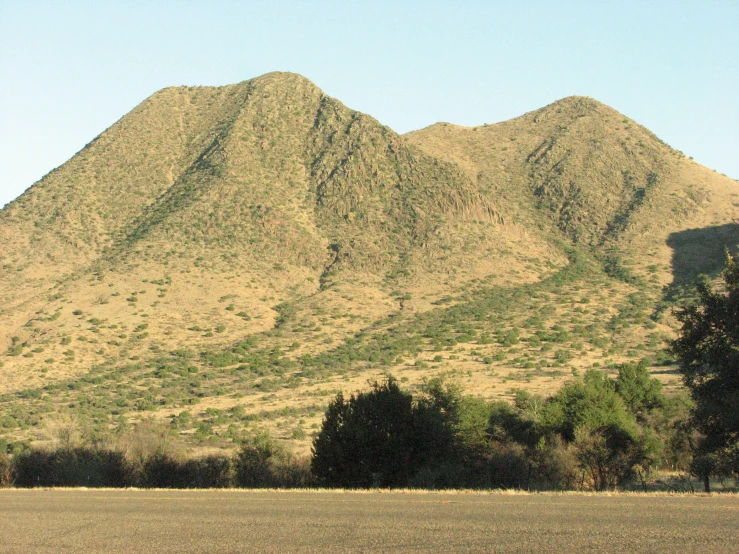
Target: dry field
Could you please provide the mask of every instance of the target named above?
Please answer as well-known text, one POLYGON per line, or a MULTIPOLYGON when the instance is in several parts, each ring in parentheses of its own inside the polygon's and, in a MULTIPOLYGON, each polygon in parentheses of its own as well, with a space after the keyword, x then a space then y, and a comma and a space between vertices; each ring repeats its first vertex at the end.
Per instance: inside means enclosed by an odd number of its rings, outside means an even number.
POLYGON ((0 490, 0 553, 88 552, 528 552, 646 552, 735 553, 739 539, 739 495, 579 494, 357 492, 304 491, 298 492, 253 491, 69 490, 0 490))

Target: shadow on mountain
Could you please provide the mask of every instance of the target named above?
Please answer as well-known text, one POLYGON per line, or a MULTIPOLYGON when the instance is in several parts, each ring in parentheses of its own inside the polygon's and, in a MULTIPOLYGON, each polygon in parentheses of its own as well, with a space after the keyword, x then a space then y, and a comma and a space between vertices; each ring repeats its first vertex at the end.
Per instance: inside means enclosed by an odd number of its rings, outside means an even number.
POLYGON ((655 315, 671 305, 684 302, 695 295, 695 286, 698 276, 704 275, 711 279, 718 278, 725 266, 727 248, 732 255, 736 255, 739 247, 739 224, 731 223, 723 225, 696 229, 691 229, 673 233, 667 238, 667 245, 673 249, 672 263, 673 281, 669 286, 665 287, 663 301, 659 304, 655 315))
POLYGON ((706 275, 712 279, 718 277, 725 266, 726 259, 725 254, 727 248, 735 256, 739 242, 739 224, 731 223, 723 225, 682 231, 673 233, 668 237, 667 244, 673 251, 672 263, 673 279, 672 287, 693 283, 699 275, 706 275))

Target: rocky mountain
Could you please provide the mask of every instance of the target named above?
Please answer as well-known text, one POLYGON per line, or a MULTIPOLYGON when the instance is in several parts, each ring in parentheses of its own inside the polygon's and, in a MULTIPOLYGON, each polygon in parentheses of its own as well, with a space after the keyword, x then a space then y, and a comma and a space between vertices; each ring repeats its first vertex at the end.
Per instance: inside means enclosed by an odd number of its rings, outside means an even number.
MULTIPOLYGON (((412 384, 436 374, 451 375, 472 392, 491 397, 519 387, 545 392, 574 372, 593 366, 608 368, 634 357, 670 364, 662 346, 675 330, 669 307, 690 293, 689 283, 701 272, 715 277, 722 266, 724 249, 739 244, 739 183, 693 162, 626 117, 593 99, 571 96, 507 122, 469 128, 442 123, 401 136, 369 116, 347 108, 298 74, 274 73, 226 87, 177 87, 158 91, 0 212, 0 408, 0 430, 8 440, 43 440, 52 421, 65 416, 101 434, 147 417, 162 418, 197 444, 226 445, 236 437, 262 427, 305 448, 330 393, 354 389, 379 372, 390 372, 412 384)), ((668 365, 661 371, 667 384, 677 385, 668 365)))

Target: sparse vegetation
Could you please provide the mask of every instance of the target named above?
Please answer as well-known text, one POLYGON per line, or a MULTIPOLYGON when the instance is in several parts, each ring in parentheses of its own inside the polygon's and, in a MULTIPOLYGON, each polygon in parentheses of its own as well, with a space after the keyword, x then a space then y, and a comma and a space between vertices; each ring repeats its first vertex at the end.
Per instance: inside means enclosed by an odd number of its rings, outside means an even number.
MULTIPOLYGON (((667 398, 681 397, 674 356, 666 347, 679 326, 670 308, 698 294, 691 282, 698 271, 717 278, 725 249, 739 243, 739 226, 726 219, 737 183, 692 165, 638 125, 592 99, 572 97, 504 123, 468 129, 440 124, 402 137, 363 114, 348 109, 297 75, 273 74, 228 87, 173 88, 158 92, 0 213, 3 307, 0 336, 8 337, 0 355, 0 439, 19 444, 37 442, 50 418, 64 414, 103 434, 122 432, 149 416, 165 421, 188 448, 238 450, 245 439, 269 430, 276 450, 294 448, 305 456, 328 399, 340 391, 348 395, 370 379, 392 371, 411 395, 435 376, 452 375, 482 401, 514 401, 517 388, 548 399, 569 380, 597 367, 612 379, 624 363, 642 361, 662 381, 667 398)), ((498 451, 498 460, 516 458, 520 445, 498 451)), ((172 453, 160 459, 162 468, 185 462, 172 453)), ((601 447, 590 435, 580 440, 601 447)))

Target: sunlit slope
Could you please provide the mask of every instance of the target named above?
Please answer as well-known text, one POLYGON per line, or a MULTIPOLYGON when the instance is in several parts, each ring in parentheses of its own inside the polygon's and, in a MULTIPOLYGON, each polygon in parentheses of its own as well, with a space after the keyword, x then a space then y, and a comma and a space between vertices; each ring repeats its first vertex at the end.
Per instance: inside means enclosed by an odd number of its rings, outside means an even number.
POLYGON ((371 117, 349 109, 304 78, 290 73, 275 73, 227 87, 172 88, 155 94, 4 210, 0 226, 5 238, 2 306, 0 315, 5 347, 20 353, 5 360, 3 389, 20 389, 45 378, 58 378, 86 371, 89 367, 192 344, 210 348, 271 329, 279 316, 278 305, 290 301, 292 311, 311 315, 315 301, 347 315, 327 325, 323 339, 301 346, 300 351, 316 352, 399 308, 396 290, 424 292, 422 301, 403 300, 404 310, 424 310, 451 287, 489 275, 520 282, 535 279, 565 258, 542 242, 531 243, 525 230, 506 223, 503 214, 478 189, 475 181, 456 165, 425 154, 371 117), (524 273, 523 259, 537 258, 542 264, 524 273), (527 245, 525 257, 511 255, 527 245), (334 286, 352 289, 342 296, 334 286))
POLYGON ((401 136, 368 115, 351 110, 297 74, 273 73, 223 87, 177 87, 157 92, 0 213, 0 408, 11 415, 0 436, 39 439, 46 421, 62 415, 103 431, 151 416, 176 419, 179 431, 195 440, 224 446, 239 434, 265 428, 305 449, 328 395, 364 386, 367 378, 390 371, 414 386, 434 375, 452 376, 471 392, 489 397, 509 395, 516 386, 547 394, 571 375, 595 366, 612 370, 623 361, 645 358, 671 387, 680 383, 663 348, 675 331, 670 309, 698 273, 718 274, 726 248, 739 244, 739 184, 693 162, 626 117, 590 98, 571 97, 507 122, 470 128, 442 123, 401 136))
POLYGON ((2 326, 25 323, 34 309, 38 309, 51 287, 77 271, 86 269, 119 239, 121 231, 133 222, 195 162, 211 140, 219 121, 234 109, 229 96, 219 89, 181 87, 159 91, 97 137, 67 163, 51 172, 0 212, 0 239, 3 245, 0 255, 2 287, 0 294, 2 309, 0 320, 2 326))
POLYGON ((463 127, 442 123, 405 135, 409 142, 438 157, 459 164, 499 206, 504 213, 514 214, 528 227, 547 227, 552 234, 600 253, 619 256, 643 275, 647 266, 658 264, 665 281, 671 281, 673 249, 666 243, 672 234, 685 230, 727 225, 736 217, 739 194, 737 182, 697 164, 661 141, 651 132, 608 106, 586 97, 568 97, 543 108, 506 122, 476 127, 463 127))

